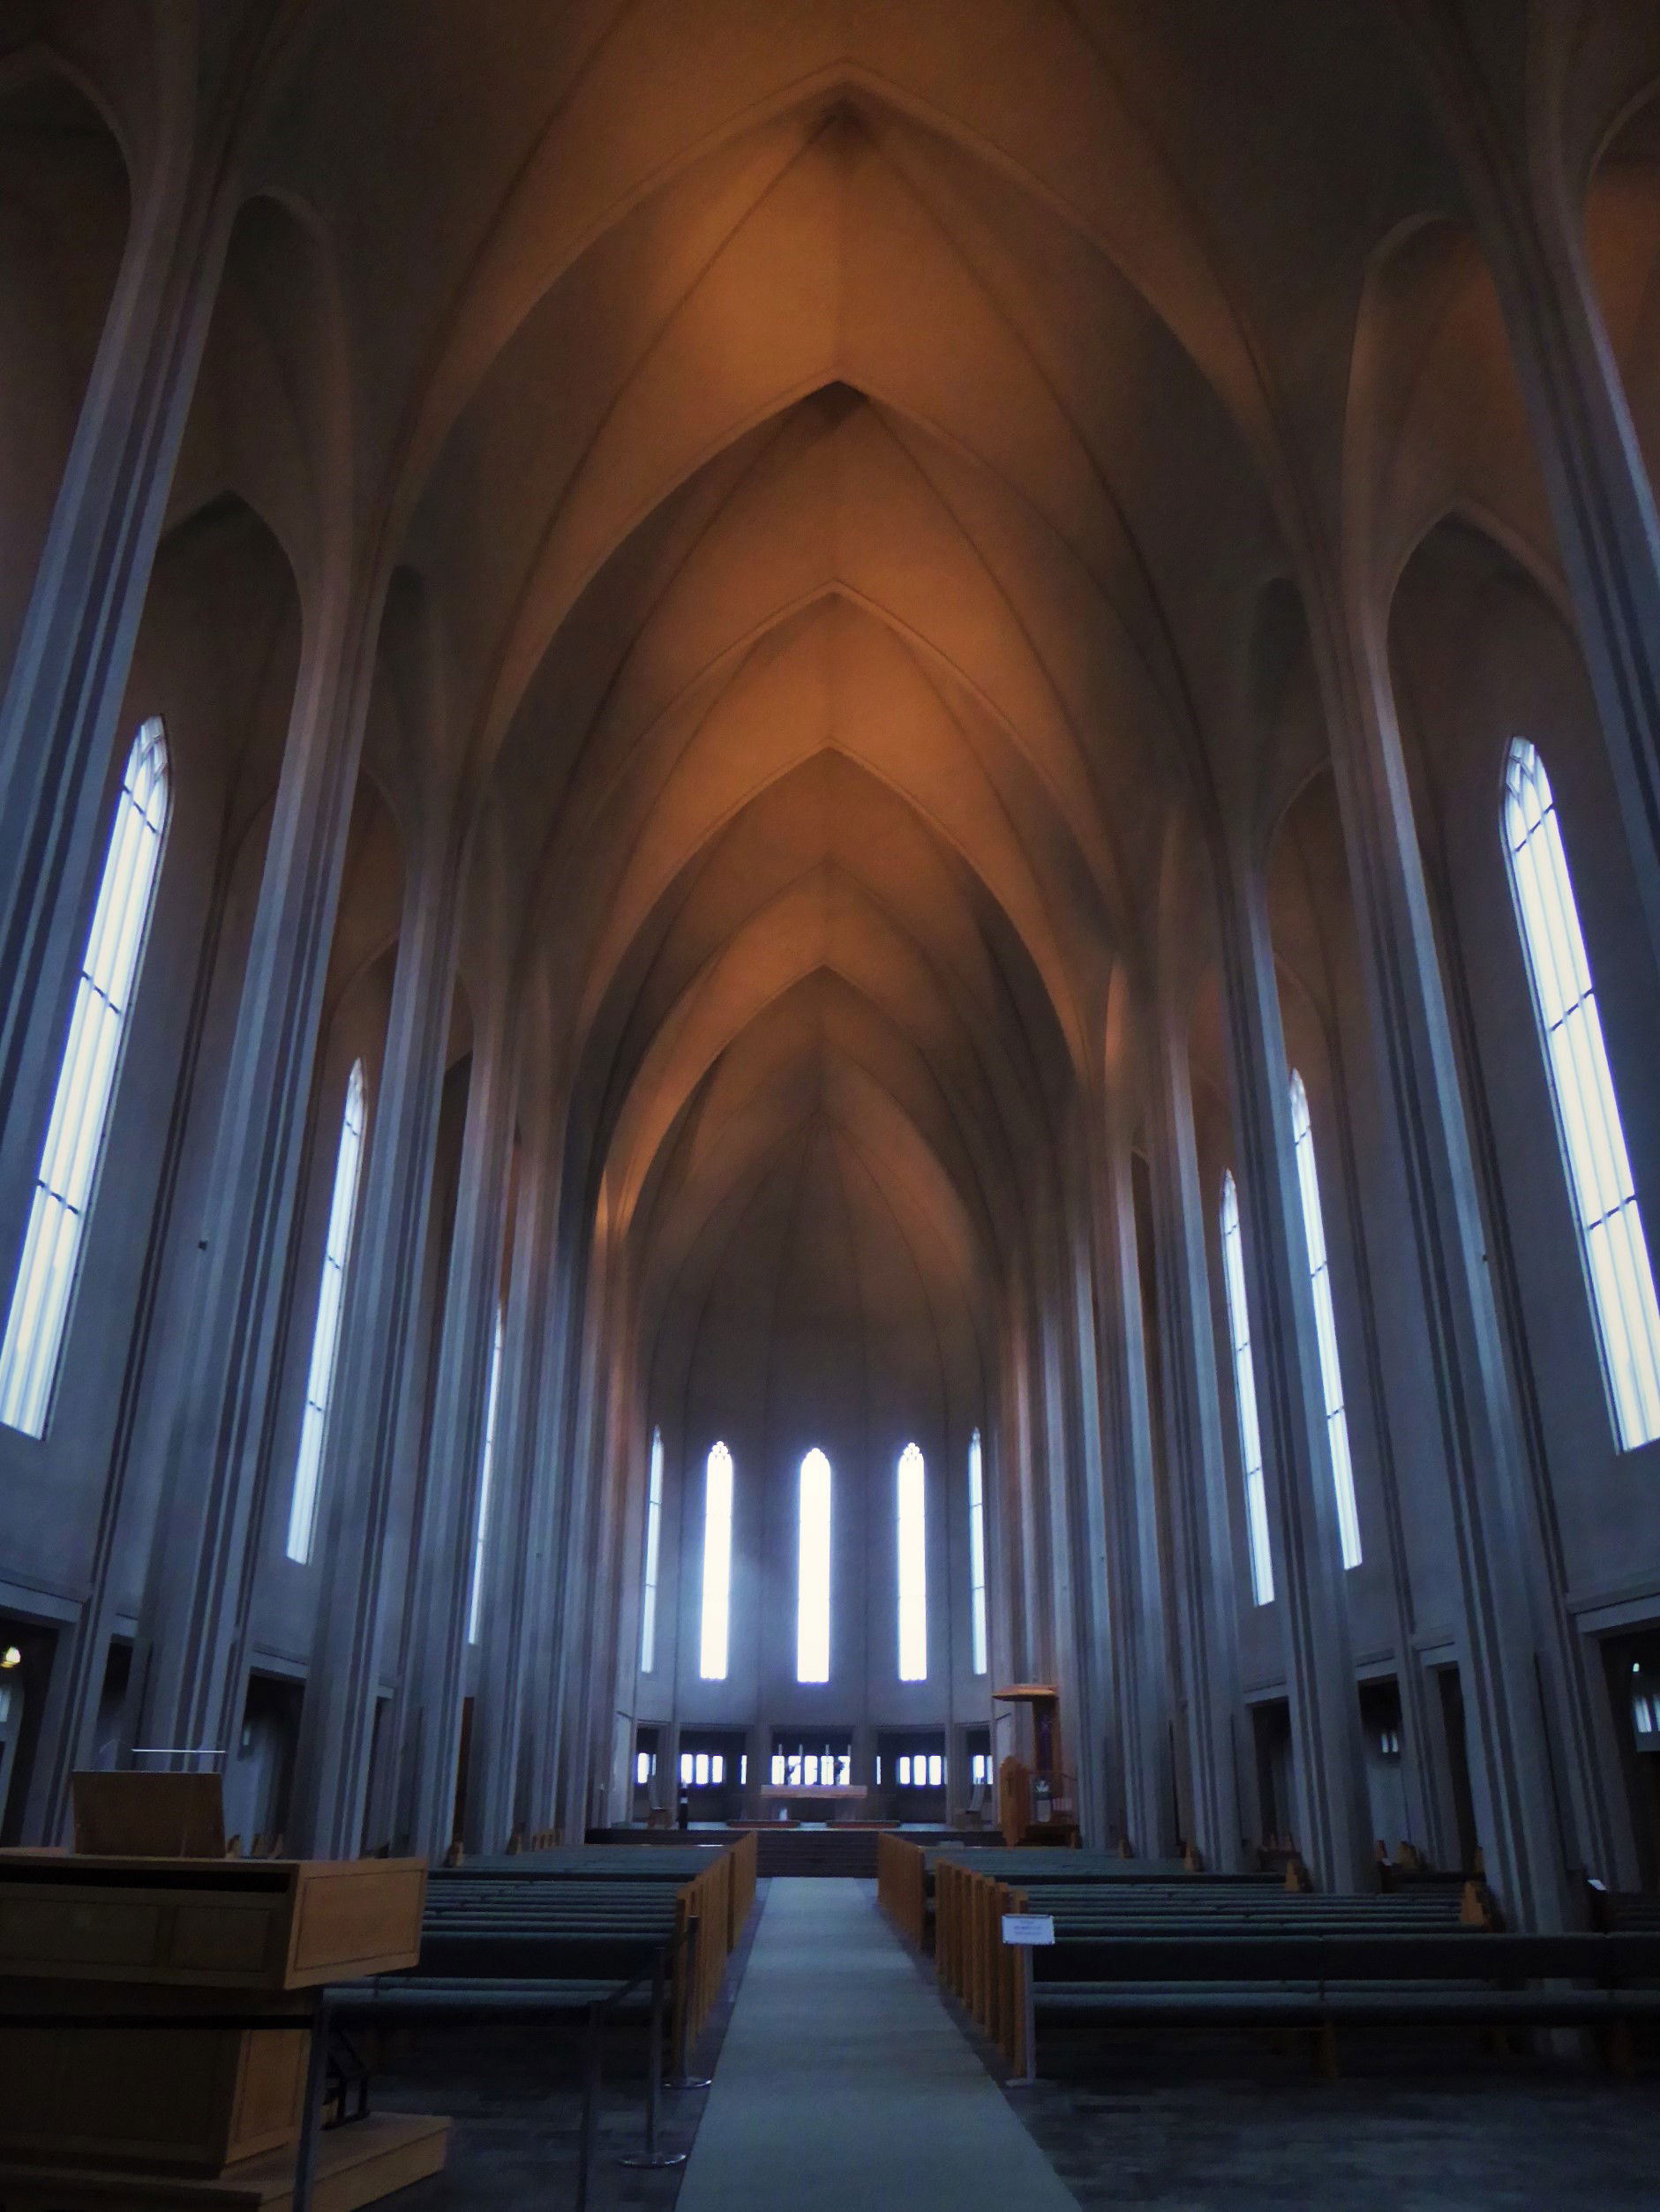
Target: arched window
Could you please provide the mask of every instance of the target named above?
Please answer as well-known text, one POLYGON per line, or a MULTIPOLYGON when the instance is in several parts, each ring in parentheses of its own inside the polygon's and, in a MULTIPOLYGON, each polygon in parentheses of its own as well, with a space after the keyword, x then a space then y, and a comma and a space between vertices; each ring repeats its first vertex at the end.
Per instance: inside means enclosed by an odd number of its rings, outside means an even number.
POLYGON ((1221 1214, 1224 1281, 1232 1346, 1242 1460, 1244 1475, 1249 1549, 1255 1602, 1261 1607, 1273 1601, 1274 1589, 1266 1511, 1261 1444, 1257 1411, 1250 1320, 1243 1268, 1241 1224, 1235 1179, 1230 1172, 1224 1173, 1221 1214))
POLYGON ((1362 1549, 1329 1269, 1306 1090, 1299 1073, 1293 1069, 1289 1080, 1289 1102, 1306 1243, 1308 1247, 1328 1443, 1344 1566, 1351 1570, 1361 1563, 1362 1549))
POLYGON ((1505 845, 1601 1350, 1614 1423, 1622 1449, 1631 1450, 1660 1436, 1660 1312, 1578 913, 1551 785, 1536 747, 1520 737, 1510 746, 1504 802, 1505 845))
POLYGON ((38 1438, 45 1432, 74 1291, 86 1219, 105 1143, 131 1006, 152 914, 170 802, 168 754, 163 723, 152 717, 139 730, 129 754, 82 963, 0 1353, 0 1421, 38 1438))
POLYGON ((287 1549, 289 1557, 302 1564, 309 1560, 314 1535, 320 1470, 342 1316, 344 1283, 349 1253, 366 1120, 366 1084, 361 1061, 354 1062, 348 1082, 340 1135, 292 1497, 287 1549))
POLYGON ((470 1646, 479 1643, 484 1589, 484 1570, 492 1481, 504 1337, 504 1315, 500 1303, 497 1309, 487 1383, 485 1417, 481 1451, 479 1488, 469 1606, 468 1639, 470 1646))
POLYGON ((925 1466, 920 1449, 913 1443, 906 1446, 898 1461, 897 1493, 898 1604, 898 1677, 903 1682, 925 1682, 928 1670, 925 1466))
POLYGON ((979 1676, 987 1674, 988 1666, 982 1448, 978 1428, 971 1436, 968 1458, 972 1673, 979 1676))
POLYGON ((800 1469, 799 1500, 797 1681, 805 1683, 823 1683, 830 1680, 830 1620, 831 1466, 823 1451, 815 1448, 805 1456, 800 1469))
POLYGON ((641 1671, 646 1675, 654 1672, 657 1604, 660 1551, 664 1474, 664 1449, 660 1429, 653 1429, 650 1455, 641 1635, 641 1671))
POLYGON ((706 1680, 725 1680, 728 1673, 733 1486, 733 1460, 728 1447, 717 1442, 709 1452, 706 1472, 705 1517, 700 1649, 700 1676, 706 1680))

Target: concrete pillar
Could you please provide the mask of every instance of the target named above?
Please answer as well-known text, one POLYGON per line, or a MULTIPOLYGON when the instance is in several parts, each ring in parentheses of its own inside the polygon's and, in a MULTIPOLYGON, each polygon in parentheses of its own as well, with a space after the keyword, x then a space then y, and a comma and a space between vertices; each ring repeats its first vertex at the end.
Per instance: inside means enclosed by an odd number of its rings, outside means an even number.
POLYGON ((1310 1271, 1290 1121, 1288 1071, 1265 887, 1251 856, 1235 851, 1223 917, 1225 995, 1244 1258, 1277 1598, 1283 1626, 1298 1813, 1297 1844, 1324 1887, 1341 1891, 1375 1886, 1376 1878, 1354 1661, 1349 1634, 1310 1271))
POLYGON ((455 884, 448 856, 434 852, 409 876, 379 1100, 371 1099, 368 1159, 347 1276, 340 1353, 320 1473, 318 1551, 323 1571, 290 1801, 289 1832, 300 1848, 322 1856, 354 1857, 362 1847, 372 1721, 383 1631, 381 1597, 406 1379, 411 1365, 451 1010, 455 945, 455 884))
POLYGON ((506 1013, 499 1001, 490 1010, 475 1049, 445 1298, 427 1466, 410 1565, 413 1595, 402 1705, 404 1796, 396 1824, 402 1848, 436 1856, 448 1846, 453 1826, 468 1651, 467 1629, 488 1387, 499 1296, 515 1093, 506 1013))
POLYGON ((1530 1467, 1521 1437, 1487 1262, 1479 1189, 1394 709, 1385 635, 1363 578, 1352 578, 1344 611, 1317 600, 1310 626, 1333 739, 1333 761, 1376 1050, 1399 1147, 1455 1542, 1472 1786, 1476 1819, 1491 1879, 1518 1925, 1559 1926, 1569 1910, 1536 1657, 1542 1619, 1551 1670, 1559 1683, 1573 1678, 1574 1631, 1562 1607, 1563 1592, 1539 1556, 1542 1472, 1530 1467))
POLYGON ((266 1502, 269 1400, 289 1270, 298 1179, 325 984, 363 735, 364 689, 343 627, 345 579, 325 578, 299 677, 202 1211, 199 1260, 167 1371, 156 1376, 158 1506, 134 1646, 129 1740, 145 1745, 226 1745, 240 1723, 249 1607, 266 1502))
POLYGON ((159 124, 153 147, 159 158, 132 206, 127 244, 0 709, 0 1271, 10 1283, 15 1269, 86 927, 90 887, 96 874, 118 718, 158 540, 211 319, 229 229, 222 176, 206 163, 193 169, 192 89, 173 86, 177 111, 159 124))
POLYGON ((526 1774, 528 1743, 537 1721, 526 1707, 539 1688, 530 1667, 534 1532, 553 1470, 542 1451, 538 1413, 544 1375, 548 1301, 558 1218, 557 1163, 545 1152, 526 1163, 519 1194, 506 1320, 502 1384, 484 1576, 480 1659, 472 1736, 469 1809, 469 1848, 500 1849, 517 1824, 537 1829, 548 1824, 526 1774))
POLYGON ((1166 1660, 1164 1590, 1158 1537, 1158 1508, 1138 1247, 1129 1150, 1119 1117, 1113 1117, 1100 1147, 1098 1218, 1114 1450, 1108 1474, 1108 1556, 1112 1572, 1114 1637, 1120 1720, 1124 1743, 1125 1829, 1138 1854, 1160 1856, 1175 1843, 1168 1733, 1171 1704, 1166 1660))
POLYGON ((1204 1193, 1199 1183, 1186 1046, 1168 1011, 1160 1011, 1155 1038, 1155 1131, 1152 1151, 1153 1210, 1163 1353, 1161 1372, 1172 1462, 1175 1610, 1184 1687, 1189 1767, 1193 1788, 1193 1837, 1209 1866, 1226 1871, 1241 1866, 1244 1836, 1240 1799, 1238 1731, 1243 1724, 1236 1618, 1237 1591, 1214 1340, 1204 1193))
POLYGON ((1504 10, 1476 32, 1434 0, 1394 0, 1411 30, 1468 191, 1498 291, 1530 422, 1628 841, 1656 964, 1660 967, 1660 519, 1587 257, 1580 157, 1561 143, 1551 49, 1573 21, 1552 25, 1547 10, 1529 34, 1538 49, 1526 71, 1515 66, 1516 28, 1504 10))

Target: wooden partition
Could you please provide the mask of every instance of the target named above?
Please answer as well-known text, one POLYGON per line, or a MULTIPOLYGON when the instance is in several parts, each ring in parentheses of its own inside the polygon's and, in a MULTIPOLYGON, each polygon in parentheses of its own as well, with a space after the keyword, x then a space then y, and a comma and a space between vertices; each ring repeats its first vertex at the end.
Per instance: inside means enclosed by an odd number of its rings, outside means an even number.
POLYGON ((684 2050, 703 2028, 719 1996, 728 1961, 738 1945, 753 1908, 756 1892, 757 1838, 750 1832, 718 1855, 706 1870, 678 1892, 676 1937, 685 1938, 677 1953, 673 1979, 673 2023, 676 2050, 684 2050), (697 1929, 695 1939, 687 1934, 693 1923, 697 1929))
POLYGON ((885 1831, 877 1837, 877 1891, 879 1905, 900 1932, 920 1950, 927 1946, 927 1856, 922 1847, 885 1831))

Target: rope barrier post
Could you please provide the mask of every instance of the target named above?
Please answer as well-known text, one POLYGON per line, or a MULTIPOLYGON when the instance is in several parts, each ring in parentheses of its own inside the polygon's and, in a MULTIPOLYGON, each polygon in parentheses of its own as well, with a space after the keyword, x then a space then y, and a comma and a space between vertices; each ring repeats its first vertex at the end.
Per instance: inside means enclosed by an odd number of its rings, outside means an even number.
POLYGON ((579 2170, 574 2212, 587 2212, 597 2130, 598 2102, 601 2074, 601 2006, 596 2005, 590 2009, 584 2056, 583 2096, 581 2123, 579 2170))
POLYGON ((644 2151, 623 2156, 618 2163, 628 2168, 662 2170, 684 2164, 686 2152, 664 2152, 659 2149, 657 2139, 666 1978, 665 1951, 659 1947, 653 1964, 645 2123, 644 2151))
POLYGON ((710 2078, 692 2075, 687 2070, 692 2036, 692 2008, 697 1992, 701 1921, 695 1916, 687 1924, 685 1975, 688 2002, 680 2009, 675 2060, 677 2073, 666 2086, 673 2092, 695 2091, 710 2088, 710 2078))
POLYGON ((327 2069, 329 2008, 327 1991, 320 1992, 312 2024, 303 2107, 290 2201, 290 2212, 312 2212, 314 2199, 327 2069))

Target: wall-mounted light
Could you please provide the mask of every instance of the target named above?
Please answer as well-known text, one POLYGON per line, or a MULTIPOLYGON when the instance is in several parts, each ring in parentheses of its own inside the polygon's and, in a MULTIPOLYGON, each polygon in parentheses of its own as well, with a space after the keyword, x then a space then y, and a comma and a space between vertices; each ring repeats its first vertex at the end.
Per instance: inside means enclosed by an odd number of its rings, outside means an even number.
POLYGON ((19 1646, 12 1645, 5 1647, 4 1653, 0 1653, 0 1670, 12 1671, 21 1666, 22 1655, 19 1646))

